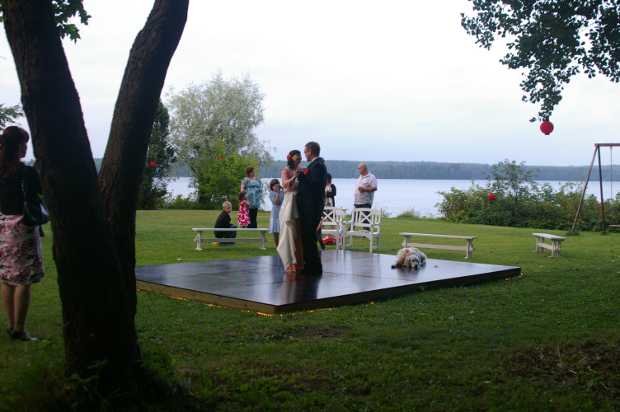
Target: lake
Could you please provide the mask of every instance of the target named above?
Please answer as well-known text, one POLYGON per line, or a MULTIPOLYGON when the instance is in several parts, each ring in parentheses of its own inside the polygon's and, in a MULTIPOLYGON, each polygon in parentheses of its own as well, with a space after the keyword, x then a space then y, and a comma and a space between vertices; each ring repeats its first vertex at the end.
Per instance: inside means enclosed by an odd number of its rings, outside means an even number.
MULTIPOLYGON (((464 190, 470 187, 472 182, 467 180, 433 180, 379 179, 379 188, 375 194, 374 207, 384 209, 390 216, 396 216, 406 211, 413 211, 422 216, 438 216, 438 211, 436 206, 442 199, 438 192, 443 191, 449 191, 453 187, 464 190)), ((333 182, 337 187, 336 205, 349 209, 353 207, 353 195, 356 179, 334 179, 333 182)), ((185 177, 171 181, 168 186, 169 191, 175 196, 179 195, 186 196, 191 195, 194 190, 190 185, 192 179, 185 177)), ((540 184, 547 183, 556 189, 568 182, 548 181, 541 181, 540 184)), ((590 183, 588 193, 598 194, 598 183, 594 184, 590 183)), ((270 210, 271 204, 266 196, 263 210, 270 210)), ((610 187, 607 182, 604 187, 606 198, 610 193, 610 187)), ((487 184, 486 179, 473 182, 482 186, 487 184)), ((270 179, 263 179, 265 186, 270 179)), ((615 188, 619 188, 620 184, 616 183, 615 188)))

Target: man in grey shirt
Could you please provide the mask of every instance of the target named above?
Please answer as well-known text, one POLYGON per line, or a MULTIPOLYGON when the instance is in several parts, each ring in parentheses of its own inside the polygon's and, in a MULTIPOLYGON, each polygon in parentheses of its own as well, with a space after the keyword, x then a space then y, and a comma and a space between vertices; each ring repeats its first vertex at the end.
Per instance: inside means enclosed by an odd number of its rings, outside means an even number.
POLYGON ((354 208, 371 208, 374 197, 374 192, 377 191, 378 185, 376 177, 368 171, 368 166, 364 163, 360 163, 358 170, 360 174, 355 187, 354 200, 354 208))

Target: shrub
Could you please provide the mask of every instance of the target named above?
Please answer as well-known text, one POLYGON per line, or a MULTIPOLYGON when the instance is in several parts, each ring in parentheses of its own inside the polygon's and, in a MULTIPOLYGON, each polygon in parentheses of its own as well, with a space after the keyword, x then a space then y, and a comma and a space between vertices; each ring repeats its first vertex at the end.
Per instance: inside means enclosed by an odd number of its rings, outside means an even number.
MULTIPOLYGON (((464 191, 454 188, 447 192, 440 192, 443 199, 437 206, 443 218, 453 222, 506 226, 531 227, 566 230, 571 228, 581 195, 581 188, 574 184, 566 184, 556 191, 548 184, 540 186, 533 182, 530 175, 526 172, 523 164, 506 161, 494 166, 491 178, 486 187, 472 184, 470 188, 464 191), (496 197, 490 201, 488 196, 491 191, 496 197)), ((599 228, 600 204, 595 196, 590 195, 584 199, 577 227, 578 230, 595 230, 599 228)), ((620 224, 620 195, 616 199, 606 200, 605 205, 609 222, 620 224)))

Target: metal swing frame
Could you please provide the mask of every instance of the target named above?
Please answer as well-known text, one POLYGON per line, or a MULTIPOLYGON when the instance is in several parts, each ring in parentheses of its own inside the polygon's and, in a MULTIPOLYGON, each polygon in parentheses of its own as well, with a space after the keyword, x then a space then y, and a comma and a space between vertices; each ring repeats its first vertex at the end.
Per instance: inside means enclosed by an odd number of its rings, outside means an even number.
MULTIPOLYGON (((601 229, 602 231, 606 232, 609 227, 616 228, 620 228, 620 224, 616 225, 608 225, 606 219, 606 215, 604 199, 603 182, 601 155, 601 148, 609 147, 613 154, 613 147, 620 147, 620 143, 594 143, 594 151, 590 165, 584 182, 579 204, 573 223, 571 230, 574 233, 581 211, 587 190, 588 184, 590 180, 595 161, 598 159, 599 185, 600 191, 600 207, 601 229)), ((612 175, 611 176, 611 183, 613 186, 613 156, 610 167, 612 175)))

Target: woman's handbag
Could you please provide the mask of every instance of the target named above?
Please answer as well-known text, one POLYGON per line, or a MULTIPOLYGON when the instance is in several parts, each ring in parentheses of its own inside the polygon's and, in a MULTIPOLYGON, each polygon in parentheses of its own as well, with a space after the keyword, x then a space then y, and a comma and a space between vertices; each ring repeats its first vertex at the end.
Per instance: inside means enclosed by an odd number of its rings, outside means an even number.
POLYGON ((21 183, 24 201, 23 220, 24 223, 29 226, 40 226, 46 224, 49 220, 49 213, 40 196, 38 193, 31 196, 25 177, 22 175, 21 183))

